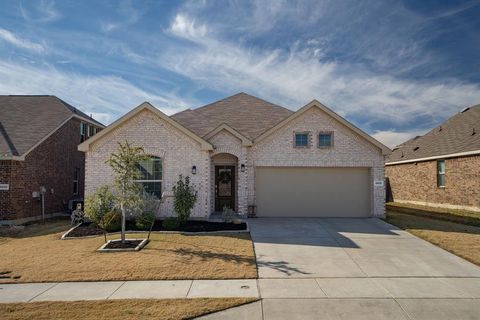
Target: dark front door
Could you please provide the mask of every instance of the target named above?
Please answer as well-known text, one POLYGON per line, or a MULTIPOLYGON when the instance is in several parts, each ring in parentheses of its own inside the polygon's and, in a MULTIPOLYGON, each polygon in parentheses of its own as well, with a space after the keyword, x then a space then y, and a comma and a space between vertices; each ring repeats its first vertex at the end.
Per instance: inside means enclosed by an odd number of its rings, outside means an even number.
POLYGON ((225 206, 234 210, 235 210, 235 166, 215 166, 215 211, 219 212, 223 211, 223 207, 225 206))

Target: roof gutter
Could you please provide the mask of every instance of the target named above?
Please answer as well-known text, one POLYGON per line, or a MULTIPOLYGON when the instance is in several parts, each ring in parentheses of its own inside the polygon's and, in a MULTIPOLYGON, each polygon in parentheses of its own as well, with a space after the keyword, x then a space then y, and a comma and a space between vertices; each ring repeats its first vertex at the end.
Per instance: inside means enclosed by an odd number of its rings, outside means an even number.
POLYGON ((389 162, 385 163, 386 166, 391 165, 403 164, 410 163, 425 161, 441 159, 450 158, 460 157, 467 156, 478 155, 480 154, 480 150, 472 150, 474 151, 470 151, 457 153, 443 155, 433 156, 429 157, 412 159, 406 160, 389 162))

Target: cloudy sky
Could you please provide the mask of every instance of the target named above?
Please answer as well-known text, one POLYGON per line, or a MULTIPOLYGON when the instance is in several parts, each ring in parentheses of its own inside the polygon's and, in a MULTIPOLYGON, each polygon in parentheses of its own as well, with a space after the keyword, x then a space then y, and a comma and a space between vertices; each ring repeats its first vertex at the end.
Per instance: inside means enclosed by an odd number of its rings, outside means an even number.
POLYGON ((194 108, 242 91, 295 110, 314 99, 319 100, 389 146, 393 146, 425 131, 467 106, 480 103, 480 1, 441 1, 427 0, 389 1, 385 0, 281 1, 169 1, 7 1, 0 4, 0 94, 49 94, 56 95, 107 124, 146 100, 169 115, 187 108, 194 108))

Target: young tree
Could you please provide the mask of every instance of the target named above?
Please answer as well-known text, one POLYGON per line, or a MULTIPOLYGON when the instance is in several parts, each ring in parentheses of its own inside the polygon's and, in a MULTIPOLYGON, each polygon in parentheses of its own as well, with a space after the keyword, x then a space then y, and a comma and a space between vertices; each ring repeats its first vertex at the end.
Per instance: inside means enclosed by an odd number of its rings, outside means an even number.
POLYGON ((125 144, 119 143, 119 147, 116 153, 111 154, 110 158, 105 162, 110 165, 115 175, 114 184, 117 192, 115 196, 117 205, 120 209, 122 218, 121 221, 121 241, 125 243, 125 222, 127 212, 131 212, 143 206, 142 187, 134 181, 139 178, 140 174, 138 167, 138 163, 146 158, 143 147, 131 146, 126 140, 125 144))

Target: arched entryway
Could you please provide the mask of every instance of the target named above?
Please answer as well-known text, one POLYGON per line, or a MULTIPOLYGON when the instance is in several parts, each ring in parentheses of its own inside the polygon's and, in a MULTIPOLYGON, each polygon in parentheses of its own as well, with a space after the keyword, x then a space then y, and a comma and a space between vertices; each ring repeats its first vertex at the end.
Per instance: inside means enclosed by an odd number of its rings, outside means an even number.
POLYGON ((212 166, 211 170, 212 192, 212 197, 211 201, 212 205, 211 212, 222 212, 224 207, 230 208, 236 211, 238 210, 238 199, 237 195, 238 185, 238 158, 232 154, 226 153, 219 153, 212 156, 211 161, 212 166))

